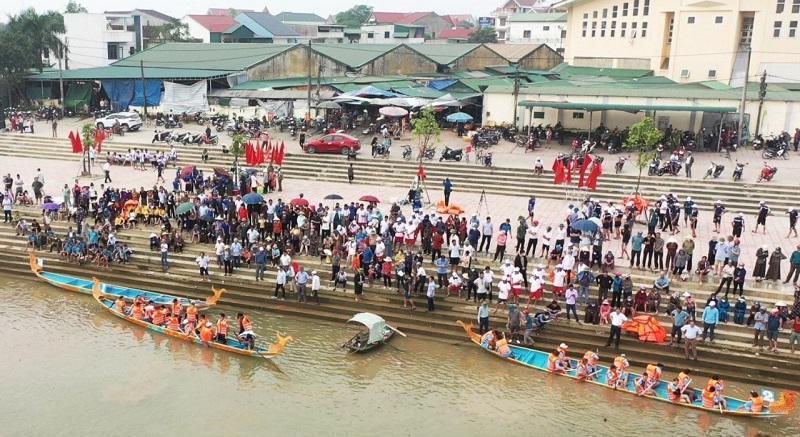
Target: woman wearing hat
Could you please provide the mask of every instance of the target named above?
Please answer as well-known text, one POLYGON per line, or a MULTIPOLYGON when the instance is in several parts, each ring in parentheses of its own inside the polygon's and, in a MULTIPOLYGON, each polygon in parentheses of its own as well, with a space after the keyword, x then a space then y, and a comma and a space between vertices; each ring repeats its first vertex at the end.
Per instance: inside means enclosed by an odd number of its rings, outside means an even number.
POLYGON ((761 282, 764 278, 766 274, 767 262, 769 255, 767 245, 762 245, 756 252, 756 260, 752 275, 756 280, 757 282, 761 282))

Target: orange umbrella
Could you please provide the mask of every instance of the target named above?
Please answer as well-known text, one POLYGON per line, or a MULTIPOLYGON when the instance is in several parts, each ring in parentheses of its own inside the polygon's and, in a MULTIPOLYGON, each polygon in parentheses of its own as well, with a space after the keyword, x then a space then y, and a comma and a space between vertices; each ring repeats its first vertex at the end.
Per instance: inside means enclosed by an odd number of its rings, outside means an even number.
POLYGON ((456 215, 460 215, 464 213, 464 209, 459 206, 452 204, 448 206, 445 205, 444 200, 440 200, 437 204, 437 212, 441 214, 456 215))
POLYGON ((667 331, 660 324, 654 316, 650 315, 640 315, 633 317, 633 319, 623 324, 622 329, 627 332, 632 333, 638 337, 640 341, 646 342, 663 343, 667 335, 667 331))

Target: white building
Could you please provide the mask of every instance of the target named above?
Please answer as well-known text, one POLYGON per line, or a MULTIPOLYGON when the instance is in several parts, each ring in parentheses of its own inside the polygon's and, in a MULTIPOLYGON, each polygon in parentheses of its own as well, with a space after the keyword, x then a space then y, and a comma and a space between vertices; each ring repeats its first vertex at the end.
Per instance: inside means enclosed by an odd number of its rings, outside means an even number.
POLYGON ((553 4, 557 3, 561 0, 507 0, 490 15, 495 19, 495 29, 497 33, 498 41, 508 41, 510 28, 509 23, 509 19, 513 14, 530 13, 539 13, 548 12, 553 4))
MULTIPOLYGON (((58 37, 64 42, 68 49, 65 69, 74 69, 105 66, 132 54, 142 46, 141 35, 141 22, 129 14, 95 13, 77 13, 75 14, 64 14, 65 34, 58 37)), ((57 60, 53 60, 52 64, 57 65, 57 60)))
POLYGON ((564 43, 566 36, 566 26, 567 18, 566 13, 521 13, 511 15, 508 19, 508 31, 506 42, 515 43, 523 43, 546 44, 562 54, 565 52, 564 43))
POLYGON ((222 33, 236 22, 234 18, 228 15, 185 15, 180 21, 187 25, 189 35, 193 39, 205 43, 218 43, 222 42, 222 33))
POLYGON ((425 26, 416 26, 385 24, 380 25, 362 25, 359 43, 402 43, 413 44, 425 42, 424 36, 425 26))
POLYGON ((318 43, 344 43, 344 36, 345 26, 335 24, 327 23, 325 19, 313 13, 282 12, 275 15, 275 18, 300 35, 299 39, 304 41, 309 39, 318 43))

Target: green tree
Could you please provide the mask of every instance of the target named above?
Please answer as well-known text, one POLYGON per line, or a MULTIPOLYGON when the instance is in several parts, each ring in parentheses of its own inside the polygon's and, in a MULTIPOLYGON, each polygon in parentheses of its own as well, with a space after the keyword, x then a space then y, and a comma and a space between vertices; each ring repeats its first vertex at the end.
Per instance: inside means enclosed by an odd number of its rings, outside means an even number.
POLYGON ((244 134, 235 134, 232 138, 232 142, 230 150, 230 154, 234 157, 234 163, 233 163, 235 179, 235 183, 238 187, 239 167, 238 163, 240 157, 244 155, 244 146, 247 140, 244 134))
POLYGON ((628 136, 623 147, 628 151, 636 155, 636 160, 634 163, 639 170, 637 179, 636 192, 638 194, 643 170, 648 167, 653 158, 657 155, 657 146, 662 137, 662 133, 657 128, 652 117, 646 117, 641 121, 631 126, 629 132, 628 136))
POLYGON ((431 146, 434 141, 440 140, 441 128, 435 118, 435 114, 433 110, 427 108, 422 110, 421 110, 417 116, 411 120, 412 130, 413 135, 417 138, 419 149, 419 159, 421 160, 428 147, 431 146))
POLYGON ((83 163, 83 170, 85 174, 91 175, 91 163, 88 154, 89 149, 94 143, 94 139, 95 137, 94 132, 96 128, 93 123, 84 123, 81 129, 81 137, 83 149, 82 161, 83 163))
POLYGON ((474 32, 469 38, 469 43, 498 43, 497 34, 494 28, 487 27, 483 27, 474 32))
POLYGON ((188 24, 178 21, 173 21, 154 28, 156 40, 157 39, 162 42, 183 42, 190 41, 191 37, 189 33, 188 24))
POLYGON ((3 98, 9 98, 8 106, 15 106, 15 103, 25 98, 25 79, 31 69, 40 68, 41 58, 37 58, 31 40, 23 34, 10 31, 7 27, 0 30, 0 86, 3 90, 3 98))
POLYGON ((36 68, 41 72, 44 66, 42 60, 46 54, 53 53, 58 60, 63 58, 65 48, 63 43, 57 36, 65 33, 65 29, 63 17, 59 12, 53 11, 49 11, 43 14, 38 14, 34 8, 29 8, 14 16, 10 16, 7 31, 16 32, 24 36, 30 40, 33 52, 38 60, 36 68))
POLYGON ((335 17, 336 19, 336 24, 343 25, 347 27, 358 27, 367 22, 372 14, 373 8, 366 5, 360 4, 354 6, 348 10, 337 13, 335 17))
POLYGON ((75 0, 70 0, 66 5, 64 13, 86 13, 88 12, 87 8, 86 8, 75 0))

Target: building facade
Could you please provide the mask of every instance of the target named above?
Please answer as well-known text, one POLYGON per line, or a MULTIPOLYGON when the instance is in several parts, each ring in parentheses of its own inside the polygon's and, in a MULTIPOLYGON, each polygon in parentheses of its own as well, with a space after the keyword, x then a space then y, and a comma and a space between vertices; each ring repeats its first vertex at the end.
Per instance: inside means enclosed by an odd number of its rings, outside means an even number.
POLYGON ((559 0, 507 0, 492 12, 492 18, 494 18, 494 27, 497 33, 498 41, 503 42, 509 40, 510 32, 510 23, 509 19, 516 14, 541 13, 549 11, 552 5, 559 0))
MULTIPOLYGON (((65 34, 58 36, 68 49, 67 59, 63 69, 75 69, 106 66, 118 60, 133 54, 142 47, 142 29, 140 20, 129 14, 97 13, 71 13, 64 14, 65 34)), ((53 64, 58 64, 55 59, 53 64)))
POLYGON ((766 70, 770 82, 800 82, 800 36, 797 31, 800 20, 800 0, 717 0, 711 1, 689 0, 567 0, 555 5, 568 11, 565 61, 573 65, 598 67, 641 68, 648 69, 679 82, 717 80, 735 86, 741 85, 745 79, 755 81, 766 70))
POLYGON ((224 31, 235 23, 233 17, 226 15, 186 15, 179 20, 187 26, 189 35, 194 40, 198 42, 209 43, 218 43, 222 42, 222 35, 224 31))
POLYGON ((413 44, 425 42, 425 28, 422 26, 396 25, 390 24, 366 24, 361 27, 360 34, 359 43, 366 44, 372 43, 377 44, 402 43, 413 44))
POLYGON ((511 15, 508 19, 508 31, 506 42, 513 43, 521 43, 546 44, 560 53, 565 53, 564 42, 566 38, 566 32, 567 17, 565 13, 522 13, 511 15))

